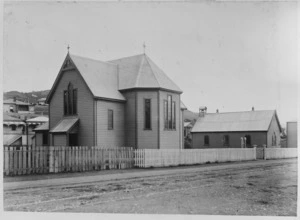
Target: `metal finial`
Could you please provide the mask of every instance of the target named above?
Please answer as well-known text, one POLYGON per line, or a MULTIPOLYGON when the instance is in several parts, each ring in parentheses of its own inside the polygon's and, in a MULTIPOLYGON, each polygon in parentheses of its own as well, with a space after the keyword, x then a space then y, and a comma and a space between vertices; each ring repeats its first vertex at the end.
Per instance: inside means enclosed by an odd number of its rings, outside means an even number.
POLYGON ((143 45, 144 55, 146 50, 146 45, 144 41, 143 45))
POLYGON ((70 45, 69 47, 69 43, 67 49, 69 54, 70 45))

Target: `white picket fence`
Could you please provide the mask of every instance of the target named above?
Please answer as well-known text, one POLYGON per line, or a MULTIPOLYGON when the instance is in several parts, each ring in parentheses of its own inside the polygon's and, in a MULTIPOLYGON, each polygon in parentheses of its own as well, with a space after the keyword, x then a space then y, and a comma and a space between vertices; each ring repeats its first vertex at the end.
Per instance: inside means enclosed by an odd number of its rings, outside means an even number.
POLYGON ((140 167, 159 167, 172 166, 185 165, 209 163, 235 161, 256 160, 256 148, 242 148, 244 149, 236 148, 228 148, 224 149, 180 149, 176 150, 172 149, 141 149, 135 150, 135 166, 140 167))
POLYGON ((298 157, 298 149, 296 148, 265 148, 264 157, 264 159, 274 159, 287 158, 291 158, 298 157))

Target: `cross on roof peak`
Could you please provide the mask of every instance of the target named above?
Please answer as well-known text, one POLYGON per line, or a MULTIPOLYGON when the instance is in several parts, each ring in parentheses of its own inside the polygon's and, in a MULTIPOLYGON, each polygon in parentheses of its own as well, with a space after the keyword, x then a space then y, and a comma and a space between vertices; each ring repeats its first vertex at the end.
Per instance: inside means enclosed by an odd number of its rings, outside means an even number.
POLYGON ((69 54, 70 45, 69 47, 69 43, 67 47, 68 52, 69 54))

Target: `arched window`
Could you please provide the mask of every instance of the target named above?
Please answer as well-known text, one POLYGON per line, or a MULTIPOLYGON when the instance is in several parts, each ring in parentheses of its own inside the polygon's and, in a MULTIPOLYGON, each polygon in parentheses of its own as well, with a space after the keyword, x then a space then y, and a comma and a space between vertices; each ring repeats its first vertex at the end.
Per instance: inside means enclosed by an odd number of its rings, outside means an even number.
POLYGON ((13 124, 11 125, 12 131, 15 131, 17 126, 13 124))
POLYGON ((72 83, 69 83, 67 90, 65 90, 63 94, 64 102, 64 114, 67 115, 72 115, 77 114, 77 89, 74 89, 72 83))

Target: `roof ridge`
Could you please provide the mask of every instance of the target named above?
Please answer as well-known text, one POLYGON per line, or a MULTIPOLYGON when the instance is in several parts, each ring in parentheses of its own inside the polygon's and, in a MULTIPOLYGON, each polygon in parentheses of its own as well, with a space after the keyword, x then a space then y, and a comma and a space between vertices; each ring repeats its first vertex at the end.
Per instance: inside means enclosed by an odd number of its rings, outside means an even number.
POLYGON ((151 65, 149 61, 147 60, 151 58, 147 58, 149 57, 145 54, 144 56, 147 62, 150 67, 152 74, 153 72, 154 77, 157 82, 158 86, 161 87, 161 86, 157 78, 156 74, 151 65))
POLYGON ((81 58, 96 62, 99 62, 112 65, 117 66, 117 64, 112 63, 108 61, 104 61, 95 59, 94 58, 79 56, 80 55, 69 54, 69 55, 72 59, 72 55, 74 57, 81 58))
POLYGON ((277 110, 254 110, 256 111, 249 110, 251 111, 243 111, 229 112, 224 112, 214 113, 216 112, 209 113, 205 113, 208 114, 212 114, 210 115, 217 114, 225 114, 234 113, 238 113, 253 112, 263 112, 264 111, 264 112, 268 111, 272 112, 270 111, 275 111, 277 110))
POLYGON ((116 61, 125 59, 139 56, 143 56, 145 54, 136 54, 138 55, 134 55, 120 58, 107 61, 108 62, 115 62, 116 61))

